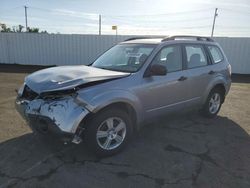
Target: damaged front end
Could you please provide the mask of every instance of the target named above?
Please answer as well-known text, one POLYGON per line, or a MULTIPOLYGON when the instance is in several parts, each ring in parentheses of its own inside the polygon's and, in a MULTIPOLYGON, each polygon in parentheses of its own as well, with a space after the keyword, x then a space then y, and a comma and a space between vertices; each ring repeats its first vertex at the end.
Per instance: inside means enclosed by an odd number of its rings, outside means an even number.
POLYGON ((22 116, 26 120, 33 131, 37 131, 44 134, 51 133, 57 135, 62 138, 65 142, 72 141, 75 143, 80 143, 81 139, 79 137, 82 131, 79 125, 84 118, 90 113, 84 106, 85 105, 80 105, 76 98, 77 95, 76 92, 61 92, 48 94, 44 95, 38 94, 32 90, 25 84, 18 90, 18 95, 16 101, 16 109, 22 116))

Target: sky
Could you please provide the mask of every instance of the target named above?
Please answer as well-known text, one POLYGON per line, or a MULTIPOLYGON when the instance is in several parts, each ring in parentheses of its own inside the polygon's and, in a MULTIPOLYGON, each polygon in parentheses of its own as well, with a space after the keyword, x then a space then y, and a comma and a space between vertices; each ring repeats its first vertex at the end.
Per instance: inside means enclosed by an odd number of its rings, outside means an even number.
POLYGON ((158 0, 69 0, 0 0, 0 23, 4 23, 11 27, 20 24, 25 26, 24 6, 28 6, 28 27, 37 27, 50 33, 81 34, 98 34, 99 30, 99 15, 101 15, 102 21, 102 34, 113 34, 117 33, 111 29, 113 25, 118 25, 118 35, 162 35, 185 34, 210 36, 211 32, 215 8, 218 8, 218 15, 216 18, 214 36, 250 37, 250 0, 158 0))

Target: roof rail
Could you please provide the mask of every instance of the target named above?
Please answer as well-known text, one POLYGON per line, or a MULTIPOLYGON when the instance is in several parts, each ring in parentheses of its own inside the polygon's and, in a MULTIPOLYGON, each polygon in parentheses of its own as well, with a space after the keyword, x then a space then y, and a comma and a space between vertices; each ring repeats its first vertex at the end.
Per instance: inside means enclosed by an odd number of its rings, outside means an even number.
POLYGON ((150 39, 159 38, 163 38, 165 37, 155 36, 144 36, 140 37, 135 37, 129 38, 123 41, 128 41, 140 39, 150 39))
POLYGON ((162 42, 165 41, 175 40, 176 38, 185 39, 194 39, 198 41, 205 41, 214 42, 214 41, 212 38, 208 37, 198 36, 182 35, 173 35, 175 36, 171 36, 165 37, 162 41, 162 42))

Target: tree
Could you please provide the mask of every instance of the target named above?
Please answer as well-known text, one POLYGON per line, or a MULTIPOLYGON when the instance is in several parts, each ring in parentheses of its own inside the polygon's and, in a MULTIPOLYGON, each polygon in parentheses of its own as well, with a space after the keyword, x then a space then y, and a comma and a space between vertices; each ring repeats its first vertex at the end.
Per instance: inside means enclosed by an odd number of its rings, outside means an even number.
MULTIPOLYGON (((23 29, 24 29, 24 26, 20 25, 16 26, 14 26, 11 28, 6 26, 6 24, 4 24, 0 23, 0 32, 14 32, 16 33, 25 32, 23 29)), ((49 33, 46 30, 42 31, 39 32, 39 28, 35 28, 34 26, 34 28, 28 27, 26 32, 27 32, 32 33, 49 33)))
POLYGON ((11 28, 7 27, 6 24, 1 24, 0 22, 0 32, 11 32, 11 28))
POLYGON ((24 32, 22 31, 24 27, 25 26, 20 25, 16 26, 13 26, 12 29, 13 32, 24 32))
POLYGON ((33 33, 39 33, 39 28, 32 28, 28 27, 27 30, 28 28, 28 32, 33 33))

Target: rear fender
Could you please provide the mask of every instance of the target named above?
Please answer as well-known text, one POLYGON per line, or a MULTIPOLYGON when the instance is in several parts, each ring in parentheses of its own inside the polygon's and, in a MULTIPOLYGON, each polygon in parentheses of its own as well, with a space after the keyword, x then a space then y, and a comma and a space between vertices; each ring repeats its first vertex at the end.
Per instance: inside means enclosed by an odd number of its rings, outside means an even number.
POLYGON ((216 85, 221 84, 224 86, 226 93, 225 93, 226 95, 228 91, 230 86, 230 82, 229 84, 223 76, 218 76, 216 77, 212 80, 211 80, 206 89, 206 90, 203 95, 202 100, 202 104, 204 104, 205 103, 210 92, 216 85))

